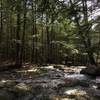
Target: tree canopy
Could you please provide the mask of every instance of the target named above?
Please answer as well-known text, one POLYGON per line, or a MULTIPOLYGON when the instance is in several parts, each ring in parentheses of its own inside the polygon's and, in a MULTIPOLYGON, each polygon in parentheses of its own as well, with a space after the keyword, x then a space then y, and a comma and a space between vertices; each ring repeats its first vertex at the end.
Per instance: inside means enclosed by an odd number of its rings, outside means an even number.
POLYGON ((73 64, 85 64, 90 63, 94 65, 97 65, 100 61, 100 15, 99 17, 100 11, 100 1, 98 0, 45 0, 0 0, 0 60, 1 62, 8 61, 12 61, 16 63, 16 66, 20 66, 23 64, 21 63, 29 62, 37 64, 50 63, 62 63, 67 64, 69 61, 73 64))

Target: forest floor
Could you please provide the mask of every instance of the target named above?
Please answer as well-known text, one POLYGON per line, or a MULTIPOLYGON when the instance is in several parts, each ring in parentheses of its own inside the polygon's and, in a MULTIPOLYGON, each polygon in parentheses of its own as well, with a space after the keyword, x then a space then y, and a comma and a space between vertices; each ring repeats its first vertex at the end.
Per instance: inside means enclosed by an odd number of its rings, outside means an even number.
POLYGON ((27 64, 22 67, 23 68, 10 70, 1 71, 0 74, 0 100, 100 100, 100 77, 92 78, 91 77, 86 75, 80 74, 80 71, 86 66, 73 66, 69 67, 62 65, 51 65, 43 66, 31 65, 27 64))

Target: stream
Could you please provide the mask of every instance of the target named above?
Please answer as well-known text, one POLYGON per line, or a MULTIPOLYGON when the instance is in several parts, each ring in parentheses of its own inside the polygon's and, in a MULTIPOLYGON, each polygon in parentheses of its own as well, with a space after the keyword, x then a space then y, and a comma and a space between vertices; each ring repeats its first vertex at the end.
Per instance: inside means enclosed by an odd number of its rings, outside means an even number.
POLYGON ((73 79, 82 80, 86 81, 91 79, 91 77, 87 75, 81 74, 65 74, 64 77, 66 78, 73 79))
POLYGON ((100 100, 100 77, 93 78, 87 75, 81 74, 80 75, 80 71, 85 67, 80 66, 76 67, 71 67, 69 68, 64 66, 62 69, 58 67, 59 68, 55 68, 52 66, 45 66, 47 67, 35 68, 31 68, 27 70, 15 70, 11 72, 7 71, 0 73, 0 100, 89 100, 100 100), (32 74, 36 71, 39 72, 39 75, 36 74, 35 78, 34 76, 33 78, 34 74, 32 74), (41 69, 44 72, 40 73, 41 69))

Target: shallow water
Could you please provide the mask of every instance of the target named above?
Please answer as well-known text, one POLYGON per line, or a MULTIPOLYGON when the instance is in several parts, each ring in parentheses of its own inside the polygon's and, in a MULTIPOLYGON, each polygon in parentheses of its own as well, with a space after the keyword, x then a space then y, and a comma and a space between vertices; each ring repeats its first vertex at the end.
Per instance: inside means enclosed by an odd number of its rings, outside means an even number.
MULTIPOLYGON (((39 76, 34 78, 34 77, 29 78, 23 77, 17 78, 19 77, 17 77, 19 73, 18 73, 20 70, 13 74, 16 76, 12 81, 12 79, 10 80, 2 78, 1 82, 0 80, 0 85, 2 88, 1 92, 0 93, 0 100, 96 100, 100 100, 100 92, 99 88, 98 83, 100 83, 100 77, 98 77, 94 79, 87 75, 81 74, 80 73, 81 68, 79 67, 65 68, 63 72, 63 70, 55 69, 57 68, 52 69, 52 66, 49 66, 49 69, 47 66, 46 71, 46 72, 41 73, 39 76), (11 99, 9 99, 9 97, 14 97, 11 99), (17 97, 15 95, 18 94, 17 97), (14 93, 16 94, 13 95, 13 93, 14 93), (6 95, 7 95, 9 96, 5 96, 6 95), (6 97, 6 99, 4 98, 6 97), (5 92, 2 92, 3 91, 5 92), (4 99, 1 99, 2 98, 4 99)), ((1 74, 1 76, 5 77, 5 75, 10 77, 12 73, 8 72, 6 74, 4 73, 1 74)), ((30 72, 33 71, 34 74, 33 67, 32 70, 27 70, 30 72)), ((22 70, 20 73, 23 73, 22 70)), ((33 77, 33 74, 32 75, 33 77)))
POLYGON ((73 79, 84 80, 90 80, 92 78, 90 76, 82 74, 67 74, 65 73, 64 77, 67 78, 73 79))

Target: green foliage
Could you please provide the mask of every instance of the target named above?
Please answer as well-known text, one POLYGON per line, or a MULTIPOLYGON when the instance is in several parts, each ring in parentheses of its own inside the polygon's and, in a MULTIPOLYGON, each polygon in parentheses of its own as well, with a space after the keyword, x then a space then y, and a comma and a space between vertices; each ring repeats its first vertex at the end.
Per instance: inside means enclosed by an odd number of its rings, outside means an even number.
MULTIPOLYGON (((89 7, 84 4, 85 0, 71 0, 67 1, 55 0, 8 0, 0 0, 0 4, 1 8, 0 13, 1 14, 0 19, 1 24, 0 25, 0 35, 2 38, 2 40, 0 44, 1 45, 0 54, 4 56, 8 55, 9 56, 5 59, 14 59, 15 61, 16 49, 16 44, 19 44, 19 56, 21 53, 21 49, 23 45, 23 39, 24 41, 24 51, 23 49, 24 54, 23 59, 25 59, 25 61, 30 61, 31 58, 36 59, 39 61, 42 59, 45 61, 42 63, 45 63, 47 58, 48 59, 53 63, 60 63, 65 59, 64 54, 68 55, 68 56, 76 54, 76 55, 81 54, 87 53, 87 51, 92 51, 92 53, 99 52, 100 50, 99 46, 100 42, 100 17, 98 16, 97 15, 95 19, 91 19, 89 15, 91 12, 90 10, 86 12, 83 10, 87 8, 90 9, 90 7, 89 7), (18 27, 20 28, 19 37, 19 39, 17 38, 16 33, 18 31, 18 27), (20 18, 19 19, 17 18, 19 13, 20 14, 20 18), (23 32, 25 32, 24 40, 23 38, 23 32), (25 1, 26 3, 26 9, 25 6, 25 1), (25 25, 25 30, 24 27, 24 23, 25 25), (19 24, 17 21, 19 20, 19 24)), ((94 6, 95 4, 91 5, 94 6)), ((85 1, 88 2, 88 0, 85 1)))

